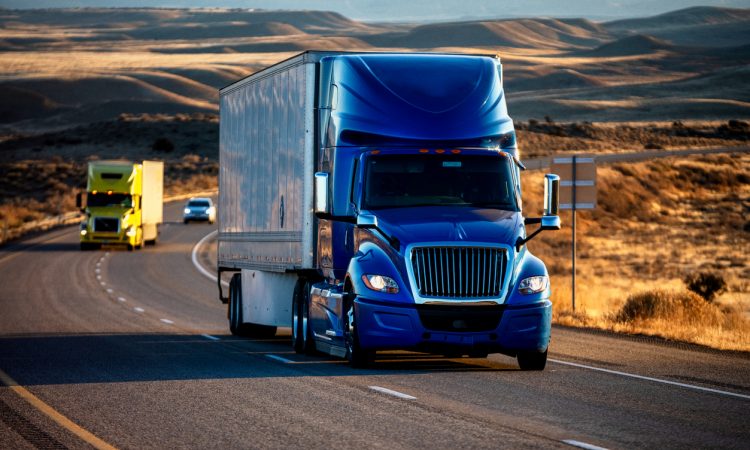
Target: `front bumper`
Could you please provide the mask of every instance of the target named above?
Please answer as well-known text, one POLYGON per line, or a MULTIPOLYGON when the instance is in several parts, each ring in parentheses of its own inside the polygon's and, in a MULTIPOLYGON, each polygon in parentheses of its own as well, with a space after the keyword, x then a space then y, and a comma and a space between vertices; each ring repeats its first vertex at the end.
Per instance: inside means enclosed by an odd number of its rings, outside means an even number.
POLYGON ((364 348, 379 350, 392 349, 421 349, 431 351, 449 348, 486 350, 491 353, 496 352, 514 355, 519 350, 545 351, 549 343, 552 306, 550 301, 546 300, 528 305, 501 305, 487 312, 485 320, 481 319, 482 314, 469 311, 472 307, 462 308, 458 305, 455 310, 455 319, 451 320, 453 312, 447 308, 430 308, 416 305, 400 306, 370 301, 359 296, 355 301, 360 345, 364 348))

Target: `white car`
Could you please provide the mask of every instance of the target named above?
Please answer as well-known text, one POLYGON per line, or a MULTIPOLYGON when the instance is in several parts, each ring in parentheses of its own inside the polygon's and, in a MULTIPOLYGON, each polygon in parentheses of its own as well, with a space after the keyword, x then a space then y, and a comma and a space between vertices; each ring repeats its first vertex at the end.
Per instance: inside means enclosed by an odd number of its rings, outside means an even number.
POLYGON ((209 198, 191 198, 186 204, 184 209, 183 220, 186 225, 190 221, 207 221, 212 225, 216 219, 216 209, 211 199, 209 198))

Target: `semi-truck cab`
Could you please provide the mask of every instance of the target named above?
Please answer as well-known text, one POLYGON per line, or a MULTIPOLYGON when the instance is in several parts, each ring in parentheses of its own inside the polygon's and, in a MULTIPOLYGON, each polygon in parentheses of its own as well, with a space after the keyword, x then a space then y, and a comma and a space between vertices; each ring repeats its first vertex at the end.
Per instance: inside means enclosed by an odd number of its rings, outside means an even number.
POLYGON ((104 245, 125 245, 130 250, 139 249, 145 244, 155 245, 158 235, 158 227, 163 221, 163 162, 153 161, 145 161, 141 164, 127 161, 93 161, 88 164, 87 187, 84 207, 83 196, 78 195, 77 202, 86 216, 80 227, 80 246, 82 250, 98 248, 104 245))
POLYGON ((258 336, 273 333, 279 325, 292 327, 292 345, 297 352, 322 352, 346 358, 356 367, 369 364, 378 350, 404 349, 479 357, 498 352, 517 357, 521 369, 542 370, 546 364, 551 318, 550 286, 546 267, 524 244, 541 230, 560 229, 557 207, 558 176, 545 176, 545 215, 538 218, 523 218, 520 175, 523 165, 519 159, 513 124, 506 107, 500 61, 497 57, 436 54, 358 54, 307 52, 221 89, 218 273, 233 272, 227 298, 219 282, 220 298, 228 304, 229 325, 233 334, 258 336), (536 228, 529 235, 526 225, 536 228))

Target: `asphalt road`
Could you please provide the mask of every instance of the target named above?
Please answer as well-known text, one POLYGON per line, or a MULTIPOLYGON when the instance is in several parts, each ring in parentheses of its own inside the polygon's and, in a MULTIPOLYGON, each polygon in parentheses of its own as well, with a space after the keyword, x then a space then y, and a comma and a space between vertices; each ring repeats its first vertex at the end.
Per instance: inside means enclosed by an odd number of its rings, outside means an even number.
POLYGON ((0 249, 0 405, 0 448, 163 448, 501 448, 593 446, 620 448, 750 448, 750 355, 725 353, 603 333, 554 328, 549 362, 545 372, 520 372, 513 358, 493 354, 487 359, 452 359, 406 352, 382 353, 372 368, 357 371, 336 358, 296 356, 288 344, 288 329, 268 341, 236 339, 227 333, 226 308, 217 301, 216 285, 195 268, 190 255, 195 244, 215 228, 208 225, 179 223, 181 204, 168 205, 159 245, 135 252, 114 249, 80 253, 75 228, 64 228, 0 249))

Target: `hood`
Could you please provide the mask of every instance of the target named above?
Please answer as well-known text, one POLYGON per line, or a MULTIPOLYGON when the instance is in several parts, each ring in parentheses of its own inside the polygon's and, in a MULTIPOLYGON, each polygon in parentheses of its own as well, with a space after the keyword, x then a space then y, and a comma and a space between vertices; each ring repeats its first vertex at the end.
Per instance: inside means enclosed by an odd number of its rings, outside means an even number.
POLYGON ((435 206, 434 207, 399 208, 369 211, 378 218, 379 227, 392 236, 398 239, 404 248, 412 243, 433 242, 478 242, 514 245, 523 225, 523 221, 520 212, 484 208, 435 206))

